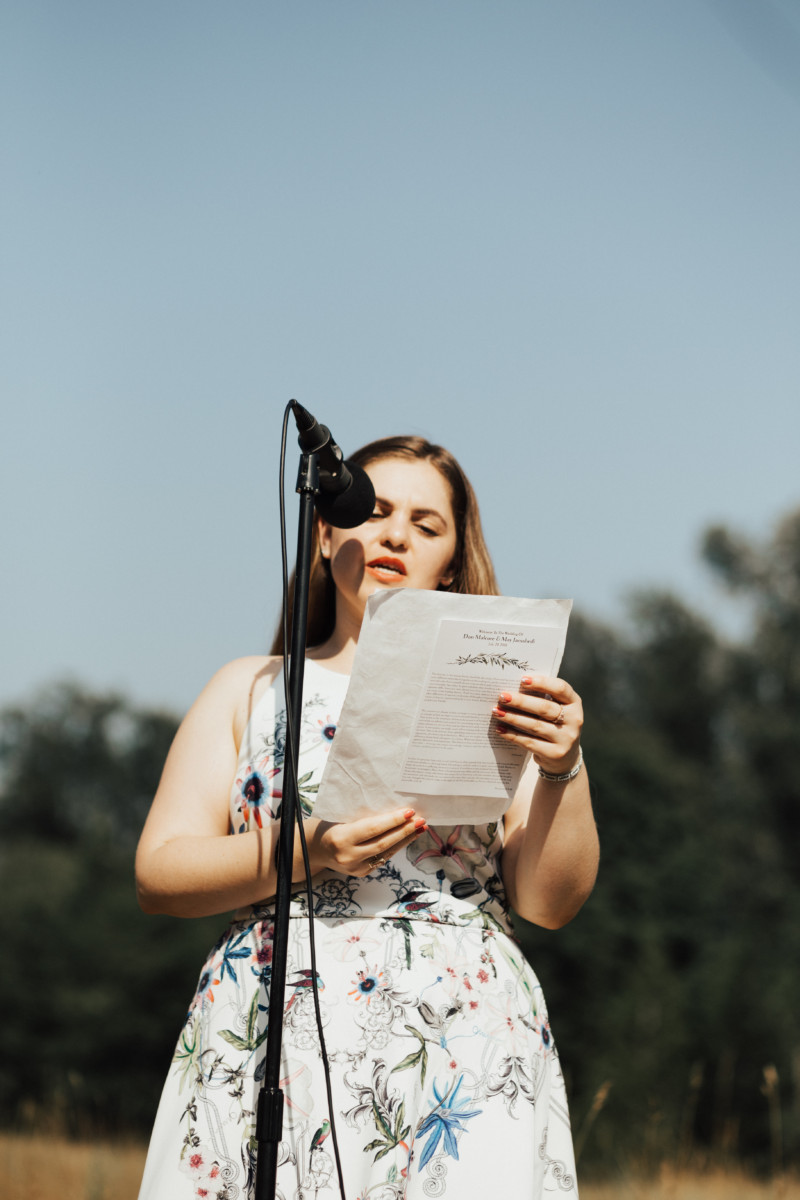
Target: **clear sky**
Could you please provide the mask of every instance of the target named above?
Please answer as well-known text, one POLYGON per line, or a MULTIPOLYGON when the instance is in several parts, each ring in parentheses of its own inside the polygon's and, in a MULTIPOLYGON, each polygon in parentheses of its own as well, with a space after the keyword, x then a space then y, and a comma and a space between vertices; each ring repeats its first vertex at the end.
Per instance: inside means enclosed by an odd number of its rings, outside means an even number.
POLYGON ((765 537, 777 517, 800 503, 800 11, 794 0, 146 0, 25 0, 0 15, 2 444, 3 663, 0 702, 25 698, 54 679, 69 677, 182 709, 224 660, 265 649, 279 600, 276 475, 281 412, 292 395, 328 424, 346 451, 378 435, 418 431, 453 448, 474 481, 503 589, 512 595, 573 595, 582 612, 622 624, 631 588, 668 586, 711 614, 722 604, 696 560, 698 534, 713 520, 765 537))

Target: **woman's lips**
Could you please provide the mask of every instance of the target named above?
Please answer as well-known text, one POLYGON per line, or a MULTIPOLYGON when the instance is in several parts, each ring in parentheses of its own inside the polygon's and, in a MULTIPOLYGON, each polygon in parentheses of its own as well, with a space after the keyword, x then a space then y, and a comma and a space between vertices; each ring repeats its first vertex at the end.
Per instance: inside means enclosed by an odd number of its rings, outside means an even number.
POLYGON ((406 575, 406 568, 402 561, 394 558, 386 557, 373 560, 366 564, 366 569, 375 577, 384 580, 391 579, 396 580, 406 575))

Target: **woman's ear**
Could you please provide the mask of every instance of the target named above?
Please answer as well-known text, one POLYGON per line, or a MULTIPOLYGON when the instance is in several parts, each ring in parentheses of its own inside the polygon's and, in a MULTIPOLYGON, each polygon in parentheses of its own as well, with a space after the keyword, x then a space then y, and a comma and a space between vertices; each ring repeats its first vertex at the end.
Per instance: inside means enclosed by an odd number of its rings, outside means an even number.
POLYGON ((331 533, 332 529, 331 525, 320 519, 318 521, 318 541, 321 557, 326 560, 330 560, 331 548, 331 533))

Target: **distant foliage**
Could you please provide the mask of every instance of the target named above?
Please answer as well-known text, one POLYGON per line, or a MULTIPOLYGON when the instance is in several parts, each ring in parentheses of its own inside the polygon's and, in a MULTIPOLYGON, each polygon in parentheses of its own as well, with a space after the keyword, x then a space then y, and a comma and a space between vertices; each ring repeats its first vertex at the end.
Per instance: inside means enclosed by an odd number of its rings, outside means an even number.
MULTIPOLYGON (((581 692, 587 712, 584 745, 601 836, 602 860, 598 888, 576 921, 556 934, 519 923, 522 941, 544 984, 570 1088, 582 1168, 604 1171, 700 1157, 717 1161, 740 1159, 755 1168, 800 1162, 800 510, 786 517, 764 545, 721 528, 706 533, 702 554, 722 585, 738 594, 751 615, 748 636, 733 645, 674 595, 644 591, 634 600, 625 633, 574 615, 562 674, 581 692)), ((0 729, 0 870, 5 900, 0 917, 7 981, 0 1024, 0 1118, 9 1124, 43 1109, 60 1111, 73 1129, 89 1124, 143 1131, 149 1125, 175 1037, 201 961, 225 918, 196 922, 141 916, 133 892, 133 848, 176 726, 175 718, 72 687, 60 687, 2 715, 0 729)))
POLYGON ((121 695, 93 695, 74 685, 60 684, 40 693, 29 706, 5 709, 0 720, 0 769, 3 775, 0 796, 0 836, 15 838, 24 835, 52 843, 72 844, 90 841, 129 847, 136 844, 178 722, 172 714, 133 708, 121 695))
POLYGON ((0 1023, 0 1122, 37 1124, 37 1113, 57 1114, 68 1130, 146 1128, 152 1117, 185 1004, 194 988, 199 963, 216 936, 221 921, 189 922, 143 916, 136 903, 133 878, 133 852, 178 721, 171 715, 133 707, 118 695, 94 695, 72 685, 59 685, 34 698, 28 707, 5 710, 0 719, 0 870, 4 900, 0 910, 0 940, 8 973, 0 1023))
POLYGON ((723 529, 711 530, 704 539, 704 557, 724 585, 735 590, 750 607, 751 630, 742 644, 731 645, 672 594, 640 593, 631 606, 632 627, 626 636, 579 619, 572 621, 562 673, 582 695, 588 716, 583 739, 601 838, 601 871, 595 893, 573 924, 554 935, 519 923, 523 943, 542 978, 573 1093, 573 1122, 579 1132, 603 1083, 612 1086, 585 1142, 584 1161, 614 1171, 621 1160, 647 1165, 700 1154, 713 1160, 738 1159, 765 1170, 777 1157, 797 1167, 800 1151, 800 531, 800 511, 787 516, 767 545, 756 546, 723 529), (775 1066, 782 1109, 781 1129, 770 1123, 764 1070, 775 1066))

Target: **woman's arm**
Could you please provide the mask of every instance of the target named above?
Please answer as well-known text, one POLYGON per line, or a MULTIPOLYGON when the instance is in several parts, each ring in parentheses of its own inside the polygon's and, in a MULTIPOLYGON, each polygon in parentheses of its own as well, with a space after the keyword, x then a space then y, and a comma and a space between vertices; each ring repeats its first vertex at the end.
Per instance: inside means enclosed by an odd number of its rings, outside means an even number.
MULTIPOLYGON (((182 722, 172 746, 140 840, 136 858, 136 881, 139 903, 145 912, 191 917, 226 912, 271 898, 275 891, 276 875, 274 863, 280 823, 232 836, 229 832, 229 799, 238 759, 238 735, 245 725, 256 675, 264 660, 240 659, 223 668, 209 683, 182 722)), ((355 875, 368 874, 371 858, 387 858, 409 844, 425 824, 410 809, 340 825, 311 820, 304 823, 313 875, 327 868, 355 875)), ((295 883, 304 878, 300 841, 296 838, 292 878, 295 883)))
POLYGON ((505 846, 502 858, 502 874, 511 905, 522 917, 547 928, 558 928, 573 918, 590 894, 597 874, 599 848, 585 766, 568 782, 552 782, 539 777, 537 766, 551 774, 566 774, 578 763, 580 754, 579 736, 583 721, 581 700, 567 682, 546 676, 523 681, 521 692, 503 695, 494 713, 502 722, 502 737, 529 750, 534 758, 521 779, 520 789, 505 817, 505 846))
POLYGON ((136 881, 139 903, 145 912, 197 917, 230 910, 267 896, 274 887, 273 863, 275 848, 272 827, 229 838, 229 797, 238 758, 237 733, 244 723, 240 709, 252 698, 254 681, 263 660, 239 659, 225 666, 211 679, 182 722, 168 754, 160 782, 139 843, 136 859, 136 881))

